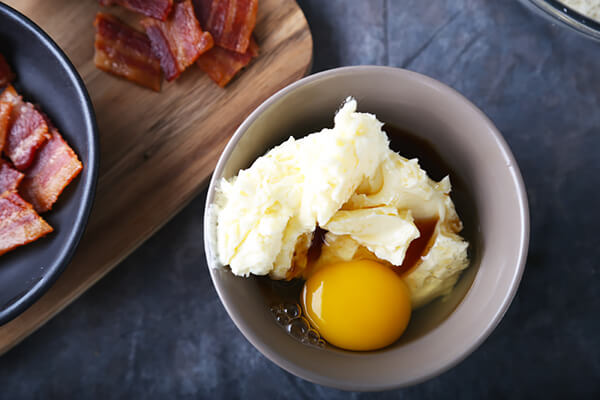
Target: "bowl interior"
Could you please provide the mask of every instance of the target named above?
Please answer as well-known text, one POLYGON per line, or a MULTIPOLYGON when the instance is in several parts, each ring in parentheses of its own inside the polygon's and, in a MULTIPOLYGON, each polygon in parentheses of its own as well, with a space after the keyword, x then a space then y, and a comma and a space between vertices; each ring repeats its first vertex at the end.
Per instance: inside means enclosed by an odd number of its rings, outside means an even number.
MULTIPOLYGON (((449 297, 432 303, 414 314, 408 330, 398 342, 382 350, 362 353, 329 348, 323 350, 310 348, 289 337, 275 322, 254 278, 249 280, 235 277, 227 270, 211 270, 211 275, 227 310, 248 339, 266 355, 281 366, 302 377, 319 383, 346 389, 368 390, 395 387, 416 382, 441 371, 461 359, 495 326, 512 296, 522 269, 523 244, 526 240, 526 211, 519 174, 508 148, 488 119, 460 95, 443 85, 421 75, 402 70, 379 67, 355 67, 330 71, 310 77, 284 90, 263 104, 240 128, 225 151, 213 178, 207 203, 212 202, 215 180, 232 176, 270 148, 292 135, 299 137, 332 125, 334 113, 348 96, 355 96, 360 111, 374 113, 381 121, 406 130, 430 143, 448 166, 457 210, 465 225, 464 235, 470 242, 470 265, 449 297)), ((210 243, 213 232, 209 226, 206 231, 210 243)), ((402 148, 393 149, 403 154, 402 148)))
POLYGON ((8 253, 0 257, 0 324, 14 318, 46 290, 67 264, 83 231, 90 210, 97 168, 97 142, 93 110, 82 82, 72 66, 59 48, 38 28, 30 21, 7 6, 0 3, 0 50, 16 73, 17 79, 14 85, 24 99, 38 105, 48 115, 83 163, 83 169, 79 176, 68 186, 51 211, 42 215, 56 230, 46 237, 8 253))

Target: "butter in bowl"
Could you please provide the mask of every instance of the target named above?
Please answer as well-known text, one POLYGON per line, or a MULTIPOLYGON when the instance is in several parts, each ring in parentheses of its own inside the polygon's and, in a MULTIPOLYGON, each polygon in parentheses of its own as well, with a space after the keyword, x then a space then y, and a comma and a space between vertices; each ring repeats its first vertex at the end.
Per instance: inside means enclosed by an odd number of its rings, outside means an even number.
POLYGON ((468 101, 445 85, 413 72, 393 68, 364 66, 336 69, 308 77, 276 93, 249 116, 234 135, 222 155, 210 185, 205 214, 205 244, 211 276, 223 304, 240 330, 262 353, 288 371, 313 382, 350 390, 379 390, 410 385, 442 372, 470 353, 495 327, 514 296, 524 265, 528 239, 528 209, 521 177, 508 147, 490 121, 468 101))

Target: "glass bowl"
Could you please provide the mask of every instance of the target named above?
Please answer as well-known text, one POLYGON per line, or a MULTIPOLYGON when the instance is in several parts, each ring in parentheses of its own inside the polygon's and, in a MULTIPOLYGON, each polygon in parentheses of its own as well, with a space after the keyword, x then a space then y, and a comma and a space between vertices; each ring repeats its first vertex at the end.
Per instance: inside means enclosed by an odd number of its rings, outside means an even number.
POLYGON ((536 13, 552 21, 568 27, 589 38, 600 41, 600 22, 594 20, 579 13, 557 0, 518 0, 523 4, 536 13))

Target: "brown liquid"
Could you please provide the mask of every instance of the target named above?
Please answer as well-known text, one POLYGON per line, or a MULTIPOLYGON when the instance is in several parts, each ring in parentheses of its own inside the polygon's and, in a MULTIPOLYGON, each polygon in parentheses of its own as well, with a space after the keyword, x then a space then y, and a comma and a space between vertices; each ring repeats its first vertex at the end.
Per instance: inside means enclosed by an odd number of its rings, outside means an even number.
POLYGON ((425 170, 431 179, 438 181, 449 175, 453 186, 454 186, 458 177, 438 152, 433 144, 405 130, 397 128, 386 123, 382 128, 388 135, 390 142, 390 148, 407 159, 418 158, 421 168, 425 170))
POLYGON ((437 217, 432 219, 415 220, 414 222, 420 233, 419 237, 411 242, 406 252, 402 265, 398 266, 393 266, 392 268, 397 274, 401 276, 406 274, 413 270, 422 257, 427 254, 431 246, 431 241, 438 221, 437 217))
MULTIPOLYGON (((425 219, 415 220, 414 222, 420 233, 419 237, 411 242, 406 252, 404 260, 402 264, 398 266, 390 264, 384 261, 381 262, 391 267, 400 277, 412 271, 422 257, 426 255, 432 245, 431 240, 438 221, 437 217, 430 219, 425 219)), ((310 267, 317 261, 321 253, 323 245, 325 244, 325 237, 326 231, 319 227, 317 227, 307 255, 308 265, 308 271, 310 271, 310 267)), ((376 258, 370 251, 368 258, 376 258)), ((369 250, 361 249, 365 252, 369 250)))
POLYGON ((469 244, 469 259, 473 260, 480 245, 481 239, 478 229, 479 223, 477 216, 477 210, 468 186, 466 183, 444 159, 441 152, 430 142, 402 129, 386 124, 382 129, 387 133, 390 140, 390 148, 407 159, 418 158, 421 168, 426 171, 429 177, 435 181, 439 181, 449 175, 452 187, 451 196, 458 214, 463 224, 463 230, 460 234, 469 244))
POLYGON ((309 266, 315 263, 321 255, 322 247, 325 243, 325 234, 328 232, 319 227, 317 227, 314 234, 312 242, 307 254, 307 261, 309 266))

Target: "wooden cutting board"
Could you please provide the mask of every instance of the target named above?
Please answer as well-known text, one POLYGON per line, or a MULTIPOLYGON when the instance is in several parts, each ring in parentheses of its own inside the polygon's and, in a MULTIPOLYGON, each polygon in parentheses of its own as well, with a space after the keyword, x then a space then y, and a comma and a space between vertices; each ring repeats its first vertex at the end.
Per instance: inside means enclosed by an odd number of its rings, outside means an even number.
POLYGON ((225 89, 219 88, 194 65, 172 84, 164 83, 162 93, 155 93, 97 70, 93 64, 94 16, 100 8, 95 0, 3 0, 30 18, 49 34, 68 55, 85 82, 94 105, 100 132, 101 160, 98 184, 94 205, 86 231, 71 263, 47 293, 19 317, 0 328, 0 355, 13 347, 69 304, 114 267, 168 221, 205 186, 227 141, 244 118, 259 104, 276 91, 306 74, 312 61, 312 38, 304 15, 294 0, 260 0, 257 25, 255 31, 260 48, 260 56, 225 89))

